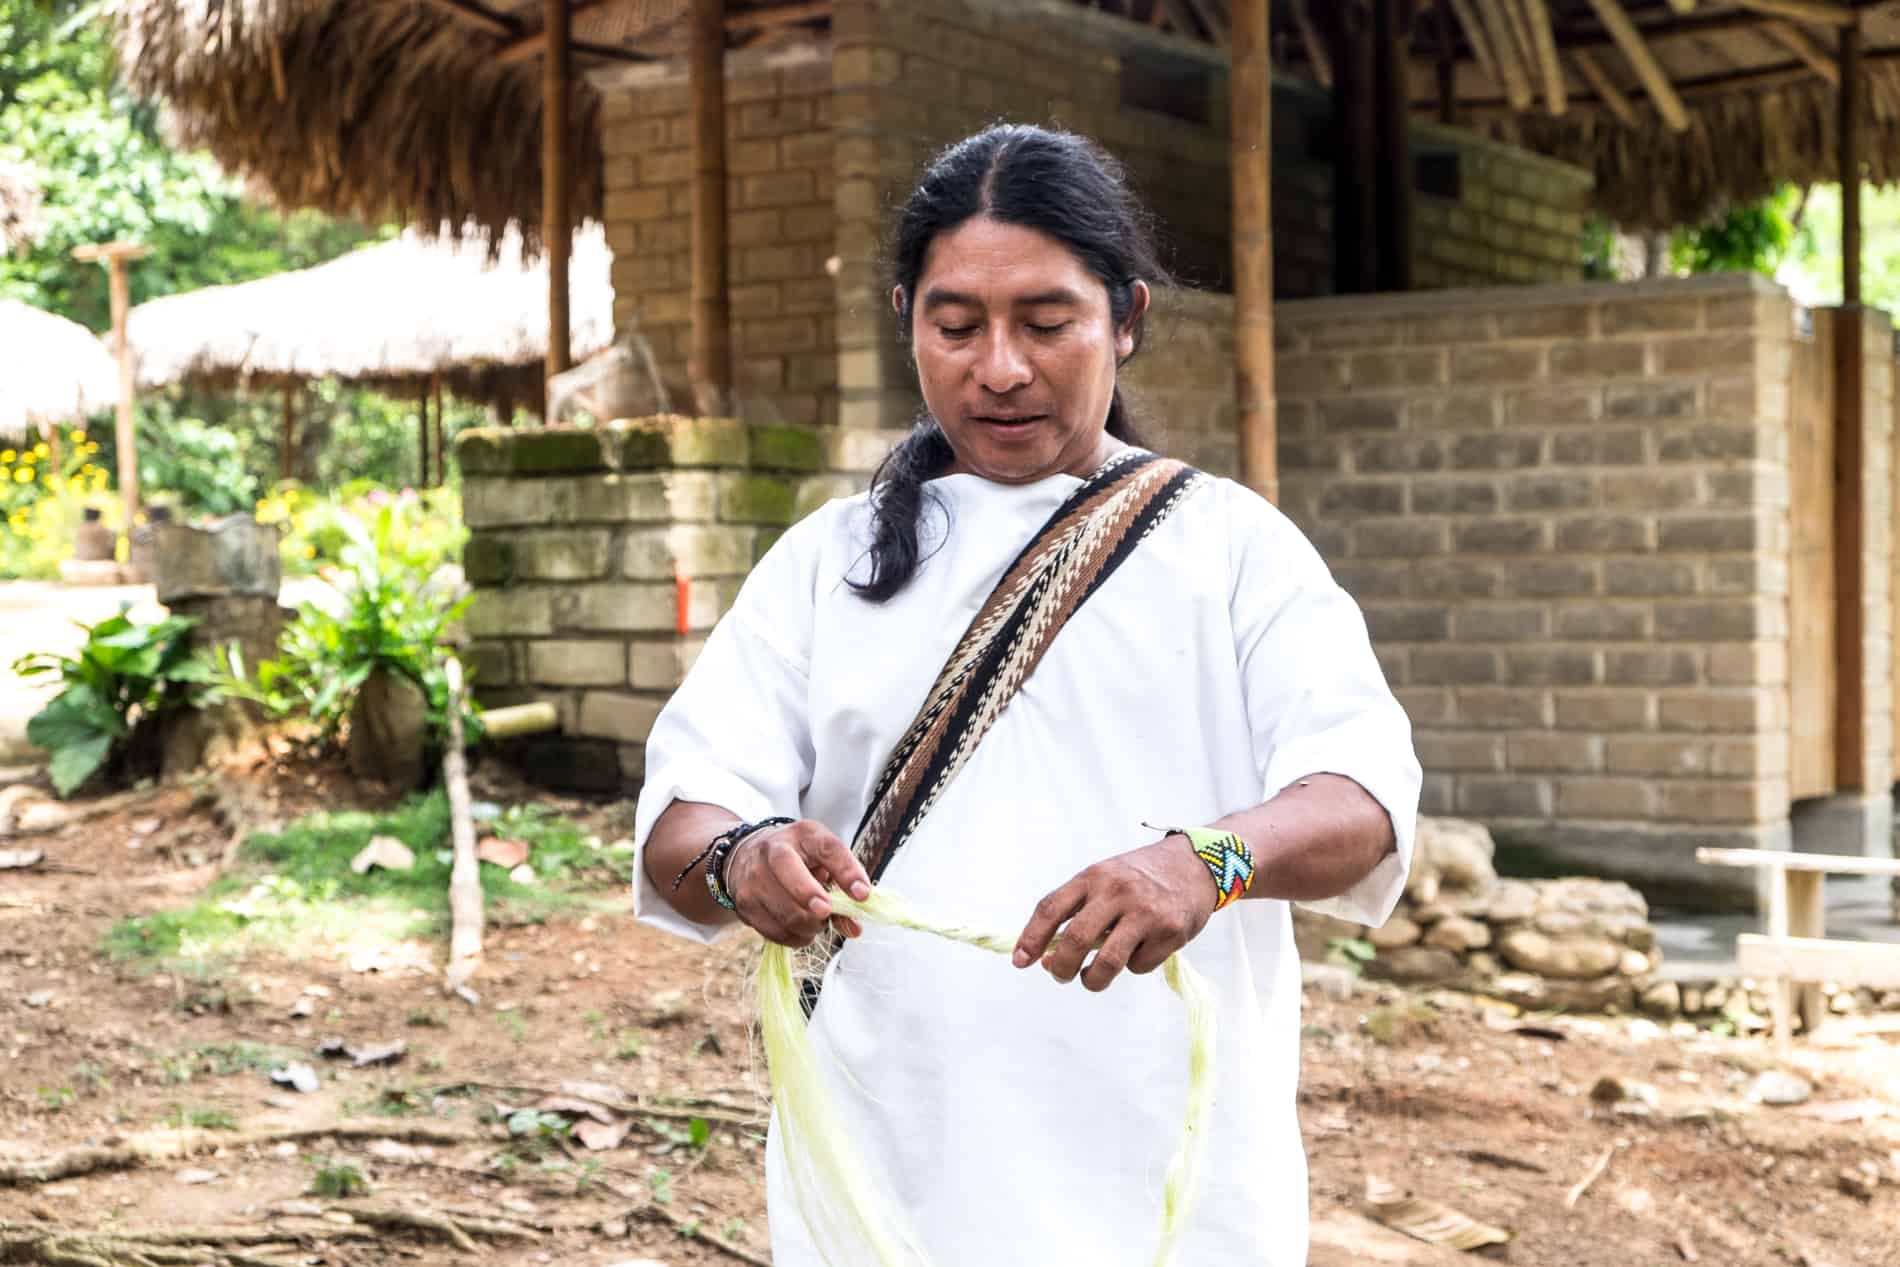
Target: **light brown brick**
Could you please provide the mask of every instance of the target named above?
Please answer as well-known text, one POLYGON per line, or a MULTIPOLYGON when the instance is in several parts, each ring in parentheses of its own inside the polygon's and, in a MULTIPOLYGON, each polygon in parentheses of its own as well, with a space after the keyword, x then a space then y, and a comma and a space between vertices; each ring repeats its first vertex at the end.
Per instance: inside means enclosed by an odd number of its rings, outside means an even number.
POLYGON ((590 640, 552 640, 531 642, 527 646, 527 680, 530 684, 548 686, 611 686, 624 684, 627 679, 627 655, 625 645, 617 639, 594 639, 590 640))
POLYGON ((1759 823, 1786 817, 1788 801, 1786 779, 1769 778, 1737 782, 1719 781, 1678 782, 1661 785, 1658 817, 1668 820, 1705 823, 1759 823))
POLYGON ((1354 353, 1350 359, 1349 380, 1354 389, 1369 390, 1430 386, 1445 382, 1446 352, 1441 349, 1395 349, 1354 353))
POLYGON ((1546 778, 1515 776, 1474 776, 1462 776, 1457 783, 1456 800, 1459 814, 1478 819, 1520 818, 1547 819, 1553 808, 1552 782, 1546 778))
POLYGON ((1657 343, 1659 372, 1666 374, 1677 374, 1713 370, 1731 370, 1735 367, 1752 363, 1756 354, 1757 340, 1753 332, 1685 339, 1668 339, 1657 343))
POLYGON ((636 641, 629 646, 630 681, 637 689, 670 691, 679 685, 704 644, 704 638, 669 638, 653 641, 636 641))
POLYGON ((613 692, 589 691, 582 697, 578 724, 579 734, 588 737, 606 738, 625 743, 644 743, 661 709, 661 701, 658 697, 613 692))
POLYGON ((1515 771, 1548 772, 1584 772, 1602 769, 1604 739, 1590 735, 1545 732, 1514 735, 1509 738, 1508 757, 1510 768, 1515 771))
POLYGON ((1525 518, 1507 519, 1483 518, 1456 525, 1453 536, 1456 548, 1461 554, 1520 554, 1533 553, 1547 549, 1549 541, 1549 524, 1546 520, 1525 518))
POLYGON ((1641 558, 1612 558, 1603 563, 1605 592, 1611 595, 1644 596, 1683 596, 1696 594, 1698 586, 1698 568, 1694 561, 1682 559, 1641 558))
POLYGON ((1504 481, 1505 503, 1508 510, 1526 512, 1581 509, 1592 506, 1597 498, 1597 479, 1587 474, 1532 474, 1524 473, 1504 481))
POLYGON ((1507 588, 1516 595, 1557 597, 1589 595, 1598 592, 1598 564, 1592 561, 1561 559, 1513 559, 1506 563, 1505 579, 1507 588))
POLYGON ((1398 558, 1437 555, 1445 553, 1448 547, 1448 528, 1444 523, 1422 522, 1409 518, 1399 520, 1369 520, 1349 525, 1353 556, 1359 558, 1398 558))
POLYGON ((1562 817, 1588 820, 1637 821, 1647 819, 1653 814, 1656 795, 1654 785, 1641 779, 1598 778, 1567 778, 1556 781, 1556 811, 1562 817))
POLYGON ((1478 771, 1501 772, 1506 770, 1506 737, 1500 734, 1488 734, 1457 731, 1447 732, 1422 730, 1415 733, 1414 742, 1420 764, 1426 769, 1436 771, 1478 771))
POLYGON ((1590 343, 1560 343, 1551 348, 1549 362, 1552 378, 1580 378, 1598 380, 1641 376, 1645 362, 1645 350, 1642 344, 1633 342, 1594 342, 1590 343))
POLYGON ((1661 728, 1665 730, 1698 733, 1732 733, 1766 731, 1780 724, 1780 717, 1784 710, 1778 706, 1778 697, 1770 692, 1752 689, 1710 689, 1681 695, 1664 695, 1659 702, 1661 728))
POLYGON ((1709 649, 1709 681, 1715 685, 1781 686, 1788 682, 1788 655, 1785 641, 1719 645, 1709 649))
POLYGON ((1542 638, 1549 633, 1549 613, 1546 607, 1530 605, 1498 606, 1475 606, 1461 605, 1452 612, 1454 636, 1461 642, 1512 642, 1542 638))
POLYGON ((1536 647, 1532 648, 1512 648, 1506 654, 1506 681, 1516 685, 1582 686, 1598 682, 1601 673, 1600 653, 1588 648, 1564 647, 1536 647))
POLYGON ((1670 419, 1691 417, 1698 412, 1700 401, 1699 387, 1692 383, 1643 382, 1611 384, 1604 391, 1604 413, 1610 419, 1670 419))
POLYGON ((1717 602, 1660 603, 1655 610, 1655 632, 1658 639, 1665 641, 1728 642, 1749 640, 1768 634, 1772 629, 1761 604, 1746 600, 1729 600, 1717 602))
POLYGON ((1605 652, 1605 682, 1612 685, 1680 686, 1695 683, 1700 677, 1703 653, 1696 649, 1610 649, 1605 652))
POLYGON ((1719 778, 1787 777, 1789 770, 1788 763, 1789 751, 1786 736, 1762 736, 1742 738, 1726 737, 1710 740, 1710 773, 1719 778))
POLYGON ((1555 636, 1564 639, 1596 642, 1647 639, 1650 635, 1651 608, 1648 604, 1602 603, 1559 606, 1555 615, 1555 636))
POLYGON ((1566 385, 1539 387, 1510 391, 1504 397, 1505 425, 1515 428, 1540 428, 1591 423, 1602 415, 1603 389, 1599 386, 1566 385))
POLYGON ((1414 727, 1424 727, 1442 724, 1450 721, 1453 713, 1453 697, 1449 690, 1433 686, 1399 688, 1393 692, 1414 727))
POLYGON ((1670 299, 1645 297, 1603 305, 1600 316, 1603 332, 1611 335, 1693 331, 1701 328, 1704 302, 1698 298, 1670 299))
POLYGON ((1654 725, 1656 714, 1656 697, 1647 691, 1593 689, 1556 692, 1555 701, 1556 724, 1560 729, 1603 732, 1647 730, 1654 725))
POLYGON ((1622 516, 1618 517, 1589 517, 1562 520, 1556 524, 1556 548, 1565 552, 1619 554, 1648 551, 1654 548, 1654 526, 1652 521, 1641 517, 1622 516))
POLYGON ((1411 679, 1413 685, 1438 684, 1451 686, 1491 684, 1503 681, 1499 655, 1492 651, 1458 649, 1454 650, 1416 649, 1410 655, 1411 679))
POLYGON ((1456 715, 1460 724, 1481 728, 1519 729, 1546 728, 1552 724, 1551 692, 1533 688, 1497 687, 1465 687, 1455 690, 1456 715))
POLYGON ((1489 346, 1457 347, 1451 350, 1448 382, 1462 386, 1528 382, 1543 377, 1544 357, 1542 347, 1527 347, 1498 344, 1489 346))
POLYGON ((1673 777, 1699 776, 1707 773, 1709 766, 1709 744, 1704 740, 1671 735, 1610 735, 1606 744, 1606 768, 1613 773, 1673 777))

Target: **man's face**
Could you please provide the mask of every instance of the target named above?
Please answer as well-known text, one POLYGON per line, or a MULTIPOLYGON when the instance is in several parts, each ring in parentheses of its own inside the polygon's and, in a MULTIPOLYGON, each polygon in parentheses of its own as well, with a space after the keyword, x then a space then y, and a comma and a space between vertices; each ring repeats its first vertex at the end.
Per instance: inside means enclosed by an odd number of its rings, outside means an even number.
POLYGON ((979 216, 936 238, 928 249, 912 309, 912 344, 925 404, 941 425, 957 458, 953 469, 1002 483, 1028 483, 1059 472, 1087 477, 1102 460, 1103 434, 1119 361, 1132 353, 1132 320, 1147 303, 1147 288, 1137 282, 1136 310, 1123 330, 1114 327, 1106 289, 1061 242, 1039 231, 979 216))

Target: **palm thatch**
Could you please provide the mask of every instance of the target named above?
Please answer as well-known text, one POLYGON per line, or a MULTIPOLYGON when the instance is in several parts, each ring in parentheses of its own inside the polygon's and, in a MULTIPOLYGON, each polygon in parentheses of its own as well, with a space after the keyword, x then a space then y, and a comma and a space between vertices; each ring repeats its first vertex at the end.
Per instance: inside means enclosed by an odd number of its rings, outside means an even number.
POLYGON ((7 349, 7 371, 0 375, 0 440, 17 443, 42 426, 82 420, 115 407, 119 397, 117 364, 100 340, 84 326, 22 302, 0 299, 0 346, 7 349))
MULTIPOLYGON (((431 240, 412 230, 394 240, 354 251, 310 269, 155 299, 132 309, 128 325, 138 383, 148 387, 184 382, 215 390, 277 386, 320 378, 335 378, 413 397, 438 383, 468 400, 538 402, 547 343, 547 272, 544 260, 528 255, 521 232, 511 229, 492 241, 480 233, 431 240)), ((571 345, 576 356, 587 356, 612 340, 611 257, 598 225, 575 235, 570 266, 571 345)))
MULTIPOLYGON (((226 169, 244 175, 283 205, 355 216, 372 223, 391 217, 415 224, 474 226, 498 235, 519 220, 532 251, 540 236, 542 91, 540 63, 531 59, 503 65, 495 56, 495 41, 422 4, 323 0, 117 0, 120 60, 132 89, 144 96, 163 98, 178 142, 209 150, 226 169)), ((600 216, 602 175, 596 94, 577 79, 572 104, 573 228, 600 216)))
POLYGON ((40 185, 33 171, 21 164, 0 161, 0 254, 25 250, 37 241, 42 229, 40 185))

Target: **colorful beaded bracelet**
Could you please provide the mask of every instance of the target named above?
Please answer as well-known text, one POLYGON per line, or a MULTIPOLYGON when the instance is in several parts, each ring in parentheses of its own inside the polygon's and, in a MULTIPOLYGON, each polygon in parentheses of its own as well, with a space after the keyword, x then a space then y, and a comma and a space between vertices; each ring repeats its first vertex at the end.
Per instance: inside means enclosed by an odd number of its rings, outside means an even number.
POLYGON ((725 882, 726 864, 737 845, 760 831, 790 824, 796 820, 778 815, 752 823, 740 822, 716 836, 701 853, 688 863, 675 880, 673 888, 677 890, 694 868, 704 862, 706 885, 715 902, 724 909, 736 913, 736 904, 725 882))
POLYGON ((1254 876, 1254 864, 1250 849, 1238 835, 1230 831, 1209 827, 1164 828, 1143 824, 1167 835, 1180 834, 1188 840, 1194 853, 1209 869, 1219 892, 1216 911, 1244 896, 1250 887, 1254 876))

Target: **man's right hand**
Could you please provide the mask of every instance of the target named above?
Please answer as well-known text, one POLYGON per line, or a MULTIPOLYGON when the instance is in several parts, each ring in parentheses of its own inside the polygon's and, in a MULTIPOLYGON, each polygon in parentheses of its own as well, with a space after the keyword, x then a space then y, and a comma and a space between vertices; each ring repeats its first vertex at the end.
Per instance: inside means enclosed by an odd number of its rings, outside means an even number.
POLYGON ((728 856, 725 872, 726 889, 736 905, 739 918, 770 941, 796 949, 809 945, 829 921, 848 938, 861 935, 860 925, 845 916, 833 916, 826 890, 835 885, 861 902, 870 896, 870 879, 847 845, 823 824, 810 820, 801 821, 760 832, 742 841, 728 856))

